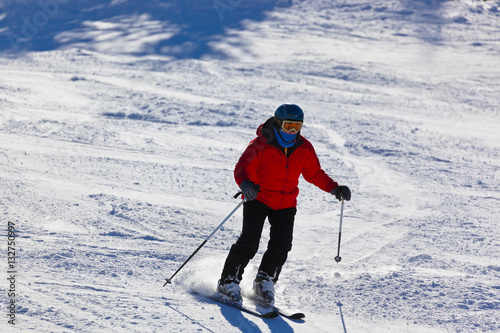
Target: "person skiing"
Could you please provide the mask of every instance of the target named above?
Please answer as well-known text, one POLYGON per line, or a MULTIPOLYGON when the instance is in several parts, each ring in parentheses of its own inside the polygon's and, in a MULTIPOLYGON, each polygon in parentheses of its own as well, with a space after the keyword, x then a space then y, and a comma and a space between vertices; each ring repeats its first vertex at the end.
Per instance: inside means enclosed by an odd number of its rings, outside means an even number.
POLYGON ((275 297, 274 285, 277 281, 288 254, 292 247, 293 229, 297 203, 296 199, 299 193, 298 184, 301 173, 305 180, 330 193, 340 200, 350 200, 352 191, 346 186, 341 186, 326 174, 321 166, 312 144, 300 134, 304 118, 303 110, 295 104, 283 104, 277 108, 274 115, 257 128, 257 137, 251 141, 235 166, 234 177, 242 192, 245 200, 243 207, 243 224, 242 233, 229 251, 217 288, 219 295, 227 300, 242 305, 240 282, 246 266, 257 252, 265 220, 267 217, 270 224, 270 239, 253 284, 256 301, 274 306, 275 297))

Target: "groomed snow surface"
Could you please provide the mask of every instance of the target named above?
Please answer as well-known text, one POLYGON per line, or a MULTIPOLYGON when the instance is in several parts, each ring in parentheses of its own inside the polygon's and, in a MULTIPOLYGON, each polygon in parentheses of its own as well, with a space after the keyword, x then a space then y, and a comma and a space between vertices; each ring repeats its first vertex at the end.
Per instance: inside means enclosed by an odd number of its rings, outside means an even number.
MULTIPOLYGON (((351 0, 237 1, 96 1, 0 1, 0 222, 5 233, 1 240, 0 331, 9 332, 500 332, 500 93, 500 3, 496 1, 351 0), (352 188, 352 200, 345 205, 340 264, 335 262, 341 206, 333 197, 301 179, 294 245, 276 288, 279 307, 305 312, 305 322, 295 322, 281 318, 263 320, 189 294, 191 288, 205 293, 215 288, 228 250, 241 231, 240 209, 166 288, 162 285, 239 202, 232 197, 238 189, 233 178, 233 167, 260 124, 282 103, 296 103, 306 111, 303 135, 313 143, 324 169, 337 181, 352 188), (15 326, 7 322, 10 283, 7 265, 7 222, 16 224, 15 326)), ((248 292, 268 239, 266 228, 259 252, 247 269, 241 287, 248 292)))

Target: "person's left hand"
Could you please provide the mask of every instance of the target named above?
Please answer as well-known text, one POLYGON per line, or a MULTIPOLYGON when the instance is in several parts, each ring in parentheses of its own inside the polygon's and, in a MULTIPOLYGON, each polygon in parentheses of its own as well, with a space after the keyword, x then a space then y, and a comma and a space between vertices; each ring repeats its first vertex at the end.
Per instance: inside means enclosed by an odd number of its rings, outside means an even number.
POLYGON ((343 185, 339 185, 330 192, 333 195, 340 201, 343 200, 350 201, 351 197, 351 192, 348 186, 343 185))

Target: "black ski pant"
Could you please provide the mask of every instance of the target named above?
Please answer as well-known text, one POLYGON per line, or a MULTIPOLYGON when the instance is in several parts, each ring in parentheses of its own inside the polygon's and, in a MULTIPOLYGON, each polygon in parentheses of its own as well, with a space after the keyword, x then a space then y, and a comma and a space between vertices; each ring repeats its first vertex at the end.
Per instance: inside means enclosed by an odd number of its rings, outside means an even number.
POLYGON ((224 266, 221 278, 222 281, 229 277, 235 277, 241 282, 243 274, 245 268, 249 262, 257 253, 265 219, 268 218, 270 225, 270 239, 268 243, 267 249, 263 256, 259 269, 267 274, 276 282, 290 250, 292 246, 294 220, 297 209, 293 207, 280 210, 273 210, 262 202, 253 199, 253 201, 245 202, 243 207, 243 225, 242 232, 236 243, 232 245, 224 266))

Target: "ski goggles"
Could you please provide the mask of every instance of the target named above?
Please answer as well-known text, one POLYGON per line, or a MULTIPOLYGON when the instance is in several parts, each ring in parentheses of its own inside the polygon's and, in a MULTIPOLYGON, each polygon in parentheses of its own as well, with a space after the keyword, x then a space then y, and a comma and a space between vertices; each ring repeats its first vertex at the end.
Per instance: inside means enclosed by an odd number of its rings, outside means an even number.
POLYGON ((284 132, 289 133, 298 133, 302 128, 303 124, 304 123, 300 121, 284 120, 283 119, 281 127, 284 132))

